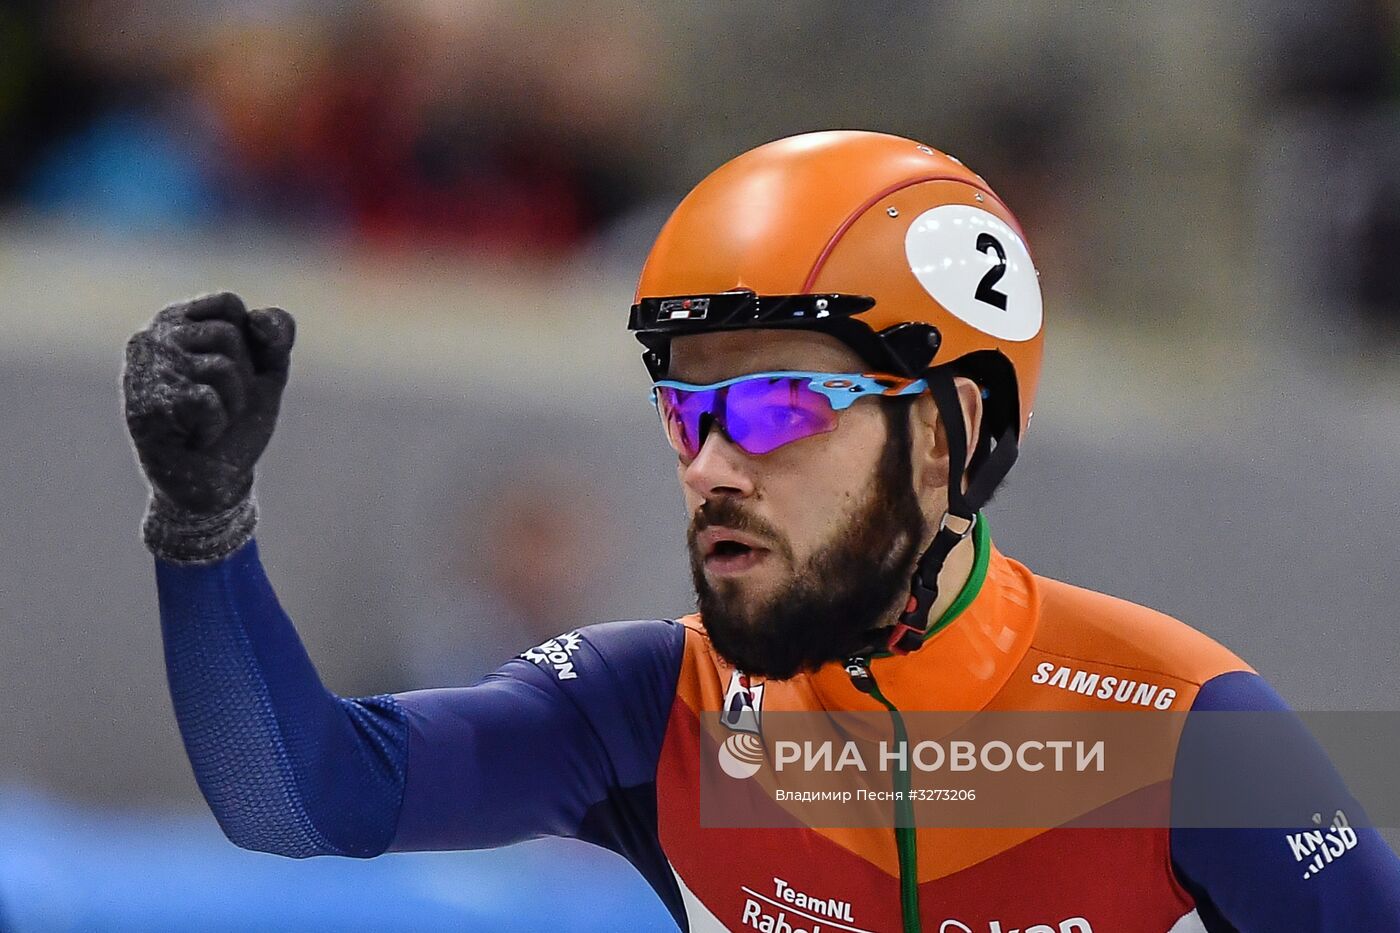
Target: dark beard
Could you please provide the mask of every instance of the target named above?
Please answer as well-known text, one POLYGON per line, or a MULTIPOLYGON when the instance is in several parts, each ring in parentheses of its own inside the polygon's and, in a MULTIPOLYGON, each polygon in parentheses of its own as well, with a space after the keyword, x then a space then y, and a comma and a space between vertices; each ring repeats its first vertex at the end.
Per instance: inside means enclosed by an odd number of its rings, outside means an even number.
MULTIPOLYGON (((892 403, 887 419, 889 434, 867 498, 848 524, 798 569, 789 585, 764 605, 745 609, 739 587, 722 582, 717 588, 707 581, 695 536, 706 527, 717 524, 758 534, 781 544, 782 539, 763 523, 748 515, 737 500, 726 498, 704 502, 688 533, 692 575, 701 616, 714 648, 724 659, 745 673, 781 680, 866 651, 877 639, 876 630, 893 621, 886 616, 903 603, 925 533, 925 521, 911 479, 911 446, 907 406, 892 403)), ((774 551, 791 560, 791 550, 774 551)))

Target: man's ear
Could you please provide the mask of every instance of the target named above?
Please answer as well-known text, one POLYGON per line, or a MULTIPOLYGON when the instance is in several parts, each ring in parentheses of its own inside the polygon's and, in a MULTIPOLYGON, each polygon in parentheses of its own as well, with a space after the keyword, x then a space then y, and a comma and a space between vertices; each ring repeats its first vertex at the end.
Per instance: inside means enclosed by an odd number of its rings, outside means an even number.
MULTIPOLYGON (((919 397, 914 407, 914 416, 918 423, 917 437, 922 440, 915 453, 924 458, 926 473, 933 486, 946 487, 948 480, 948 447, 937 406, 931 395, 925 394, 919 397)), ((955 377, 954 382, 962 412, 966 442, 966 456, 970 461, 980 435, 983 412, 981 388, 969 378, 955 377)))
MULTIPOLYGON (((970 462, 979 440, 984 411, 981 388, 971 379, 964 377, 955 377, 954 381, 963 413, 967 460, 970 462)), ((968 464, 964 463, 964 472, 968 464)))

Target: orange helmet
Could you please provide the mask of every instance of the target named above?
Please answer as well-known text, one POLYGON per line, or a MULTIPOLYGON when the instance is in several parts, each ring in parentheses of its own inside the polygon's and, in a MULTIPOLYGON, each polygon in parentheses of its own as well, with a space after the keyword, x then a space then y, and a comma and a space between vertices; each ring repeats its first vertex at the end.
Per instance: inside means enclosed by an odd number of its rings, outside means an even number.
POLYGON ((984 180, 952 157, 904 137, 861 131, 829 131, 794 136, 757 147, 718 168, 687 195, 665 224, 643 267, 629 324, 647 350, 643 356, 654 379, 666 378, 671 339, 691 333, 746 328, 801 328, 822 331, 839 338, 880 371, 927 379, 948 431, 954 481, 949 486, 949 514, 965 518, 960 538, 1015 458, 1019 439, 1029 421, 1041 365, 1043 312, 1038 276, 1017 220, 984 180), (952 376, 972 377, 984 391, 984 418, 965 496, 961 493, 962 418, 949 418, 956 403, 952 376))
POLYGON ((1036 272, 1017 220, 984 180, 955 159, 910 139, 864 131, 827 131, 794 136, 760 146, 726 163, 698 184, 676 208, 654 244, 641 273, 629 326, 648 349, 647 362, 655 378, 666 371, 669 339, 691 332, 746 327, 801 327, 833 333, 873 365, 910 377, 947 363, 983 385, 992 411, 1021 434, 1029 421, 1040 370, 1043 341, 1041 296, 1036 272), (704 313, 680 308, 686 301, 706 306, 704 313))

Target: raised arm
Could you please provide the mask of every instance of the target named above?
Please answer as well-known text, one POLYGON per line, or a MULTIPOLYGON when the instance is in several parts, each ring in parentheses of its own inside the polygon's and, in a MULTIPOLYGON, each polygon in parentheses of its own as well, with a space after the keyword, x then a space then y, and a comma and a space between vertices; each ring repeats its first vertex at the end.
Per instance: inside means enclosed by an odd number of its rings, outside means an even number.
POLYGON ((252 536, 256 516, 251 496, 254 466, 271 436, 286 379, 294 329, 290 315, 275 309, 248 312, 237 297, 223 293, 167 308, 129 342, 124 384, 127 423, 153 494, 142 530, 156 562, 167 669, 177 718, 199 785, 226 834, 239 845, 299 857, 320 854, 371 856, 389 849, 483 847, 548 834, 575 835, 621 850, 640 833, 631 797, 647 798, 684 644, 681 628, 666 622, 614 623, 571 633, 550 649, 512 662, 474 687, 357 699, 340 698, 323 686, 261 566, 252 536))
POLYGON ((340 698, 324 687, 260 566, 255 543, 249 542, 221 561, 199 564, 156 563, 166 660, 177 719, 200 788, 227 836, 241 846, 297 857, 327 854, 369 857, 387 850, 485 848, 543 835, 577 836, 624 852, 628 832, 612 833, 634 817, 625 811, 629 794, 644 794, 652 782, 684 639, 680 627, 667 622, 624 622, 599 625, 560 637, 531 660, 515 659, 475 686, 357 699, 340 698))

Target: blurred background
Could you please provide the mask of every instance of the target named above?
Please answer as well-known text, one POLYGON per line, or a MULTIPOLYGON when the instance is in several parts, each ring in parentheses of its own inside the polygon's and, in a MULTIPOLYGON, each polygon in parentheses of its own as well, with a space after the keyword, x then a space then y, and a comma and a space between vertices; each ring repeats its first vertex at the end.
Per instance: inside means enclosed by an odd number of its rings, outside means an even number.
POLYGON ((916 136, 974 166, 1019 214, 1043 274, 1049 331, 1046 375, 1022 462, 988 514, 999 547, 1043 573, 1134 599, 1186 619, 1245 656, 1299 709, 1400 709, 1400 66, 1400 3, 1395 0, 1126 0, 1122 4, 981 0, 705 4, 670 0, 408 0, 314 3, 303 0, 13 0, 0 6, 0 650, 0 930, 663 929, 668 921, 645 887, 617 858, 580 846, 544 841, 501 851, 299 863, 242 852, 225 843, 199 800, 166 697, 151 569, 136 533, 145 495, 119 420, 117 380, 123 340, 168 301, 219 288, 292 310, 302 326, 282 425, 259 473, 264 560, 329 686, 348 695, 468 682, 525 647, 590 620, 678 615, 690 609, 680 497, 624 318, 644 250, 678 197, 719 162, 779 135, 838 126, 916 136))

